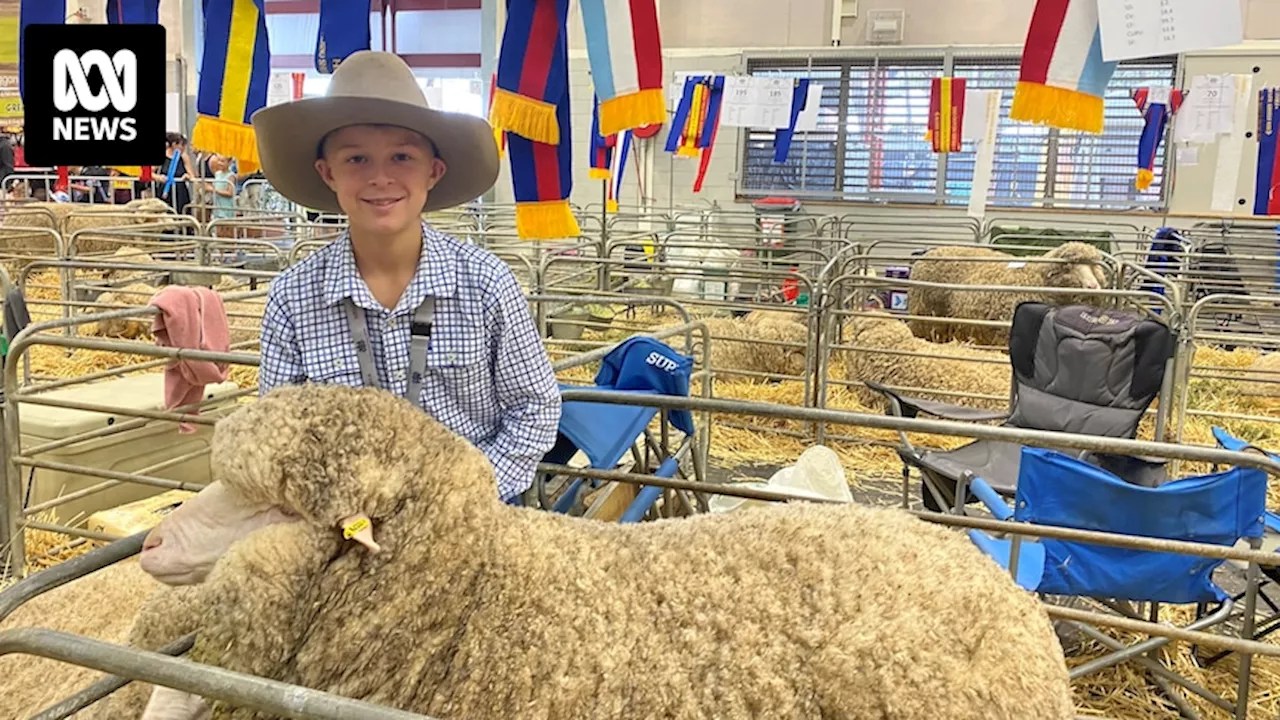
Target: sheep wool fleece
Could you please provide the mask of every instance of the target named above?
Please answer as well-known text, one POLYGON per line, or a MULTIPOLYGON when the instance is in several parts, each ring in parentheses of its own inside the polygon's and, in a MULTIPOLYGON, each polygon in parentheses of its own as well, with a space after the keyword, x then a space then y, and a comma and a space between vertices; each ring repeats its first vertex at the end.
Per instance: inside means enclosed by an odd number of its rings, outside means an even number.
MULTIPOLYGON (((307 385, 279 388, 219 423, 211 456, 215 477, 251 501, 277 503, 303 521, 263 528, 231 546, 200 588, 203 614, 192 659, 442 718, 796 718, 1050 720, 1073 717, 1066 663, 1044 608, 961 535, 890 509, 807 504, 637 524, 606 523, 502 504, 493 492, 494 472, 482 453, 402 399, 381 390, 307 385), (371 517, 380 554, 341 539, 338 523, 357 511, 371 517)), ((214 718, 259 718, 251 711, 214 706, 214 718)))
MULTIPOLYGON (((1088 267, 1100 287, 1107 287, 1107 278, 1101 267, 1089 264, 1103 261, 1103 254, 1093 245, 1072 240, 1044 253, 1043 258, 1068 261, 1055 263, 1035 262, 986 247, 977 246, 941 247, 930 250, 914 262, 909 280, 928 283, 1027 287, 1028 292, 985 290, 956 290, 922 287, 910 288, 908 295, 908 314, 922 316, 1011 322, 1016 306, 1022 301, 1033 301, 1061 305, 1097 302, 1087 296, 1037 293, 1030 288, 1061 288, 1082 287, 1081 273, 1088 267), (975 261, 971 258, 989 258, 990 262, 975 261)), ((969 341, 982 345, 1005 346, 1008 341, 1008 329, 913 319, 909 325, 916 336, 938 342, 954 340, 969 341)))

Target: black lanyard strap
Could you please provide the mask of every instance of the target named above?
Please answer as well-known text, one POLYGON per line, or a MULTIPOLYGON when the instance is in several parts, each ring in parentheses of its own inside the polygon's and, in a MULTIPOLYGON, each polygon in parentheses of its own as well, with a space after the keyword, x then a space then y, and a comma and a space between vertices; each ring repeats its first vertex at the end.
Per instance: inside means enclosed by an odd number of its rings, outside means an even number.
MULTIPOLYGON (((422 410, 422 390, 427 372, 427 356, 434 319, 434 297, 428 296, 415 310, 411 325, 410 363, 405 398, 422 410)), ((365 313, 348 297, 344 302, 349 328, 359 363, 364 387, 380 387, 374 362, 365 313)))

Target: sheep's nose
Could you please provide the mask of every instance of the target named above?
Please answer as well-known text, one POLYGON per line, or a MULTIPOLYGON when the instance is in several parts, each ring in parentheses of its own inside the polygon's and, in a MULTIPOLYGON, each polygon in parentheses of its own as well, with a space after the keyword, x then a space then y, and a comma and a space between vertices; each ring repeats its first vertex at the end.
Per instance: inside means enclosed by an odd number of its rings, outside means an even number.
POLYGON ((162 545, 163 543, 163 535, 154 529, 145 537, 143 545, 142 551, 146 552, 162 545))

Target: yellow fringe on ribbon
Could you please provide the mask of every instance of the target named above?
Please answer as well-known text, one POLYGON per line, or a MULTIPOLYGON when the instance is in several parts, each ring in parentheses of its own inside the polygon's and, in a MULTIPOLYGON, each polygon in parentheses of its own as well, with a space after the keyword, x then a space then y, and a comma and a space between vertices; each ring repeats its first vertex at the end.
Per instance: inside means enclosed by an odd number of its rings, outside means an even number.
POLYGON ((516 205, 516 225, 518 237, 522 239, 556 239, 571 238, 582 235, 578 223, 570 208, 567 199, 550 201, 522 203, 516 205))
POLYGON ((1102 133, 1104 121, 1104 98, 1076 91, 1028 82, 1017 82, 1009 119, 1098 134, 1102 133))
POLYGON ((1153 171, 1143 168, 1139 168, 1135 182, 1135 187, 1140 191, 1145 191, 1150 187, 1154 180, 1154 175, 1153 171))
POLYGON ((599 128, 601 136, 606 136, 647 125, 662 125, 667 119, 666 100, 662 89, 647 89, 599 102, 599 128))
POLYGON ((611 178, 611 173, 609 169, 591 167, 589 170, 589 178, 595 180, 607 180, 611 178))
POLYGON ((198 149, 235 158, 238 165, 238 171, 242 174, 252 173, 258 170, 260 165, 255 133, 251 125, 231 122, 207 115, 199 115, 193 130, 191 144, 198 149))
POLYGON ((618 200, 610 198, 606 202, 606 213, 616 213, 619 211, 618 200))
POLYGON ((555 145, 559 145, 560 137, 555 105, 523 96, 498 88, 494 94, 489 121, 495 127, 501 127, 507 132, 514 133, 532 141, 555 145))
POLYGON ((504 148, 505 131, 499 127, 494 127, 493 132, 494 137, 499 159, 503 158, 504 148))

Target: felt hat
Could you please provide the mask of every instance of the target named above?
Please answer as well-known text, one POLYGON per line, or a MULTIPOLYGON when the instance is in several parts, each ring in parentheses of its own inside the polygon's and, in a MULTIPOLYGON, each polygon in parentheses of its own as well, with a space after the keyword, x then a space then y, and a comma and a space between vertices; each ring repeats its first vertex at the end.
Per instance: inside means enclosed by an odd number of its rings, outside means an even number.
POLYGON ((406 62, 392 52, 358 51, 344 59, 333 74, 326 95, 265 107, 255 112, 251 119, 255 132, 263 173, 274 189, 286 198, 311 209, 337 213, 343 212, 334 193, 325 183, 314 166, 324 136, 343 127, 362 124, 392 125, 414 130, 430 139, 448 169, 437 185, 430 190, 423 211, 437 210, 469 202, 492 188, 499 174, 499 157, 492 127, 482 118, 432 109, 406 62))

